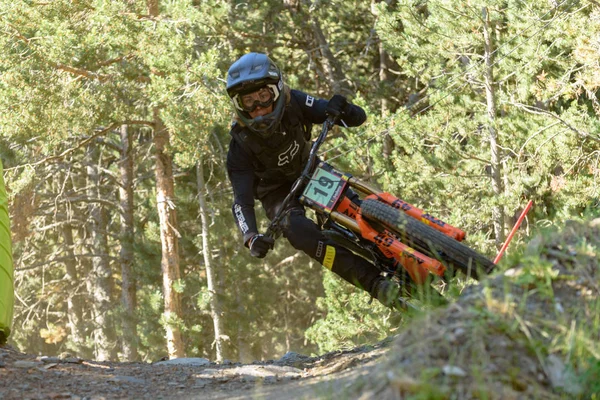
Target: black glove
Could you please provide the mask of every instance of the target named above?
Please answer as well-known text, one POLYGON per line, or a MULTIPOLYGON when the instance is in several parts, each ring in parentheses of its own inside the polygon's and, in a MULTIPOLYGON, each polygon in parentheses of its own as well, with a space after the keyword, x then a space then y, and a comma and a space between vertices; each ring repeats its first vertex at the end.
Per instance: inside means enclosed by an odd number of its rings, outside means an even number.
POLYGON ((346 112, 349 106, 350 105, 345 97, 336 93, 329 101, 326 111, 329 116, 338 117, 346 112))
POLYGON ((269 250, 273 249, 274 243, 274 239, 268 236, 261 234, 256 234, 249 240, 248 245, 252 256, 259 258, 264 258, 267 254, 269 250))

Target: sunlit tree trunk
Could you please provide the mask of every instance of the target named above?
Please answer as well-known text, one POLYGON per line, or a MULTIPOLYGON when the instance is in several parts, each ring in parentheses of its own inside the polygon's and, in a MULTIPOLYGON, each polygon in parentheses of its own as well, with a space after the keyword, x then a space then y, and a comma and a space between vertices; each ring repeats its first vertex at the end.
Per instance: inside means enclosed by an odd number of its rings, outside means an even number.
POLYGON ((216 360, 220 362, 224 359, 223 349, 224 345, 224 341, 229 338, 223 334, 222 321, 223 310, 219 300, 219 291, 215 284, 217 283, 216 274, 211 259, 211 249, 209 239, 209 227, 208 208, 206 203, 205 194, 206 190, 202 163, 200 160, 197 164, 197 175, 198 197, 202 227, 202 248, 207 279, 207 283, 210 300, 210 313, 213 321, 215 341, 216 356, 216 360))
POLYGON ((119 188, 120 198, 121 231, 120 238, 121 290, 121 300, 123 309, 122 320, 123 335, 122 340, 122 350, 124 358, 129 361, 134 361, 138 358, 137 343, 137 324, 135 312, 136 304, 136 278, 133 272, 134 252, 134 229, 133 174, 133 162, 132 139, 131 133, 127 126, 123 125, 120 130, 121 144, 121 155, 119 167, 121 180, 119 188))
MULTIPOLYGON (((487 8, 483 7, 482 11, 484 23, 485 57, 485 82, 487 106, 489 135, 491 154, 491 165, 492 187, 497 198, 501 196, 503 192, 503 185, 501 177, 500 149, 497 142, 496 119, 496 103, 494 89, 493 65, 492 54, 493 53, 490 35, 489 16, 487 8)), ((504 208, 500 205, 495 205, 492 209, 494 227, 496 242, 496 246, 500 247, 504 241, 504 208)))
MULTIPOLYGON (((162 254, 161 259, 161 268, 163 279, 163 287, 165 326, 168 352, 169 358, 179 358, 185 355, 184 346, 179 325, 181 321, 181 304, 180 295, 174 286, 180 279, 180 265, 178 243, 179 232, 174 200, 174 181, 171 156, 165 152, 170 140, 169 132, 160 118, 159 109, 154 108, 154 127, 155 167, 157 206, 159 217, 162 254)), ((147 4, 149 14, 154 17, 159 17, 159 0, 148 0, 147 4)))
POLYGON ((174 182, 171 157, 166 153, 166 147, 169 142, 169 133, 158 115, 158 110, 155 110, 154 122, 155 126, 154 138, 155 154, 155 167, 157 206, 160 223, 160 232, 162 253, 161 262, 161 268, 163 279, 163 286, 165 325, 168 353, 170 358, 184 357, 184 347, 179 326, 181 319, 181 306, 180 295, 176 290, 175 285, 180 279, 180 265, 178 243, 179 232, 174 200, 174 182))

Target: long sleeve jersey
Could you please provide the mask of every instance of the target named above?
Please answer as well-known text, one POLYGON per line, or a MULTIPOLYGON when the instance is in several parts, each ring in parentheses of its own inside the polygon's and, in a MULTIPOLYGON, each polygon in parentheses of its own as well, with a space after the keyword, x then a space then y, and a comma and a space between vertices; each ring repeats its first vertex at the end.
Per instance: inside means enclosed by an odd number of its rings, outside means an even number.
MULTIPOLYGON (((227 172, 233 188, 234 196, 232 211, 239 229, 243 236, 244 245, 254 235, 258 233, 254 204, 256 196, 255 189, 260 178, 256 175, 256 157, 236 141, 232 139, 230 143, 227 158, 227 172)), ((305 124, 322 124, 327 118, 326 111, 329 101, 313 97, 301 91, 291 90, 291 96, 295 97, 301 113, 299 117, 305 124)), ((350 105, 341 118, 346 125, 350 127, 361 125, 366 119, 366 114, 363 109, 355 105, 350 105)), ((286 119, 286 113, 293 112, 291 108, 286 107, 282 120, 286 119)), ((278 130, 272 135, 280 135, 282 130, 278 130)), ((301 175, 302 169, 297 172, 296 178, 301 175)))

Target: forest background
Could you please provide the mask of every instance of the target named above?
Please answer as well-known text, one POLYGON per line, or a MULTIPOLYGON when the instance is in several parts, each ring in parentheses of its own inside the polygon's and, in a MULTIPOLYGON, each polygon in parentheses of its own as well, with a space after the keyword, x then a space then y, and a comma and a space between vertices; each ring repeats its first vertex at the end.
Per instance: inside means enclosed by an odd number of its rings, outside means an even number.
POLYGON ((361 127, 336 131, 322 155, 336 165, 467 231, 467 244, 493 258, 528 199, 535 203, 525 231, 515 239, 514 248, 530 230, 599 213, 600 109, 600 4, 593 0, 535 1, 439 1, 173 0, 62 0, 50 1, 0 0, 0 155, 4 166, 12 222, 16 301, 11 343, 27 353, 59 354, 63 352, 98 360, 155 360, 165 357, 195 356, 246 361, 278 357, 289 351, 311 354, 382 339, 398 328, 395 315, 280 240, 268 258, 254 260, 243 246, 231 214, 232 193, 224 169, 232 114, 224 80, 229 64, 248 51, 266 52, 279 65, 289 86, 326 99, 339 92, 367 110, 369 120, 361 127))

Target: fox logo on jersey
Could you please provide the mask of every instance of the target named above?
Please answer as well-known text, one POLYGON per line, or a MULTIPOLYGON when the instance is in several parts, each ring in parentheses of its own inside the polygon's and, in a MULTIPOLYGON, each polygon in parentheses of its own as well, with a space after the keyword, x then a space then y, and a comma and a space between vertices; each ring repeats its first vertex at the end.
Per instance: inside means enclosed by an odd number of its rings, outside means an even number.
POLYGON ((298 153, 300 146, 294 139, 294 142, 290 144, 290 146, 283 153, 279 154, 278 159, 279 159, 278 164, 278 166, 283 166, 291 162, 296 154, 298 153))

